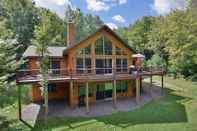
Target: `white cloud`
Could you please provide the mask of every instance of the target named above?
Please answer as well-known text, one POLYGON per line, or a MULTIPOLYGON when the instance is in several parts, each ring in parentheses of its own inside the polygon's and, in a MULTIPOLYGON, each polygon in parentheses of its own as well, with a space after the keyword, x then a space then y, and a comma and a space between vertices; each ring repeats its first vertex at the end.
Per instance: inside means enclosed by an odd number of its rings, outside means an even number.
POLYGON ((67 3, 71 3, 70 2, 69 0, 34 0, 36 3, 37 4, 41 6, 46 6, 48 4, 54 4, 59 6, 63 5, 67 3))
POLYGON ((71 0, 34 0, 36 4, 36 6, 47 8, 54 12, 56 12, 59 16, 63 18, 64 17, 65 9, 65 5, 72 5, 70 1, 71 0))
POLYGON ((69 1, 66 0, 47 0, 50 1, 55 4, 59 5, 63 5, 67 2, 69 1))
POLYGON ((106 25, 110 27, 112 29, 117 29, 118 27, 116 24, 112 23, 106 23, 106 25))
POLYGON ((126 4, 127 2, 127 0, 119 0, 119 4, 126 4))
POLYGON ((152 6, 153 10, 154 10, 159 14, 166 14, 170 12, 171 10, 175 9, 179 9, 183 10, 184 9, 187 7, 187 0, 154 0, 154 4, 152 6))
POLYGON ((107 11, 111 8, 118 5, 126 4, 127 2, 127 0, 86 0, 87 5, 87 9, 93 11, 98 11, 96 12, 101 11, 107 11))
POLYGON ((109 10, 110 6, 105 3, 106 2, 99 0, 101 1, 95 0, 86 0, 87 4, 87 8, 90 10, 95 11, 105 11, 109 10))
POLYGON ((116 15, 111 18, 116 21, 121 23, 125 23, 126 20, 120 15, 116 15))

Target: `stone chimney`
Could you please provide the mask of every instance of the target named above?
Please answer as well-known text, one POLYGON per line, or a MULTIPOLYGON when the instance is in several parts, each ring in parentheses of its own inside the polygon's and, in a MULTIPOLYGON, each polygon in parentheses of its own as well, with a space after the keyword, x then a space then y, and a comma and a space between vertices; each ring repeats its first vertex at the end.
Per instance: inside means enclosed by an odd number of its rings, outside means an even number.
POLYGON ((74 21, 70 21, 69 19, 67 27, 67 46, 70 46, 76 43, 76 29, 74 21))

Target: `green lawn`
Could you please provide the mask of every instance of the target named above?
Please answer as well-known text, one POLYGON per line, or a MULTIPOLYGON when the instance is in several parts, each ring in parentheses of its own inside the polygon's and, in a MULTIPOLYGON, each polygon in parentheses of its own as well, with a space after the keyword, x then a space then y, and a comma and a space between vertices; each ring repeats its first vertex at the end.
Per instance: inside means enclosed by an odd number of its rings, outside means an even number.
MULTIPOLYGON (((197 131, 197 84, 180 79, 178 80, 174 80, 170 78, 165 78, 165 87, 166 96, 162 98, 155 100, 152 102, 147 104, 140 108, 130 112, 118 113, 111 115, 93 118, 66 118, 62 119, 58 118, 50 119, 48 123, 48 130, 61 131, 67 130, 82 131, 114 131, 124 130, 131 131, 192 131, 197 131)), ((6 109, 1 109, 0 114, 4 113, 0 116, 0 129, 6 130, 7 126, 9 131, 16 130, 31 130, 20 122, 16 121, 16 108, 17 107, 13 106, 6 109), (7 116, 7 118, 1 116, 7 116)), ((34 126, 33 130, 37 131, 44 130, 43 122, 39 121, 34 126)))

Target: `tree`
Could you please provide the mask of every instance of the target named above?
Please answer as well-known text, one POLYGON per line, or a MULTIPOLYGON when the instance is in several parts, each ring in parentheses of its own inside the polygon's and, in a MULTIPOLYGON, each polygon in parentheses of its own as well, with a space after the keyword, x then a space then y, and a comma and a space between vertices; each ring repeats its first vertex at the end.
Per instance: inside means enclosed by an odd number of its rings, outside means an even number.
POLYGON ((37 25, 39 21, 38 22, 38 17, 36 11, 36 9, 32 0, 2 0, 1 3, 4 12, 3 14, 5 19, 7 19, 6 23, 6 27, 9 29, 11 29, 17 39, 18 43, 20 46, 17 50, 18 55, 20 56, 31 43, 31 40, 34 36, 34 29, 35 25, 37 25))
POLYGON ((69 6, 68 5, 65 13, 65 25, 67 25, 68 18, 68 14, 71 14, 75 17, 73 18, 76 26, 76 39, 78 42, 86 37, 92 33, 96 31, 96 29, 98 29, 102 24, 103 26, 103 23, 100 18, 99 16, 94 16, 90 14, 88 14, 84 15, 81 11, 80 9, 76 9, 74 10, 69 6))
POLYGON ((150 65, 155 67, 159 67, 157 66, 161 67, 165 67, 165 63, 162 57, 161 58, 158 54, 154 54, 151 59, 147 61, 148 66, 150 66, 150 65))
POLYGON ((197 63, 196 59, 197 55, 197 47, 196 42, 197 44, 197 37, 196 39, 197 33, 197 14, 192 10, 182 11, 178 10, 173 12, 167 17, 168 30, 167 34, 168 39, 166 49, 169 52, 170 56, 170 64, 177 69, 179 73, 180 73, 186 77, 190 77, 195 76, 194 80, 195 79, 197 75, 196 76, 197 70, 197 63))
POLYGON ((0 107, 4 106, 8 104, 12 104, 14 101, 13 99, 17 96, 13 95, 16 94, 12 91, 15 91, 16 86, 15 81, 15 72, 18 66, 17 62, 16 61, 16 57, 17 43, 16 39, 11 39, 7 37, 8 38, 4 39, 0 38, 0 97, 1 95, 0 102, 0 107))
POLYGON ((120 27, 114 31, 116 31, 116 32, 121 38, 123 40, 127 43, 128 43, 128 28, 126 27, 120 27))
POLYGON ((195 0, 189 0, 189 8, 194 9, 196 10, 197 8, 197 1, 195 0))
POLYGON ((143 18, 139 20, 134 24, 129 27, 128 32, 128 41, 130 45, 130 46, 137 50, 139 50, 143 53, 144 53, 146 49, 149 46, 147 46, 149 41, 148 38, 148 34, 151 32, 153 24, 154 24, 155 20, 155 18, 153 17, 143 17, 143 18))
POLYGON ((51 14, 48 12, 42 12, 41 23, 36 27, 35 34, 35 38, 34 43, 36 47, 37 51, 37 52, 41 58, 40 63, 40 68, 41 78, 40 85, 41 83, 41 88, 43 88, 44 99, 45 113, 45 119, 47 122, 48 108, 48 72, 49 64, 48 49, 48 45, 53 39, 53 33, 51 32, 51 28, 52 24, 49 15, 51 14))
POLYGON ((152 25, 152 30, 149 32, 148 37, 148 44, 147 48, 151 50, 156 54, 157 54, 162 57, 162 58, 165 62, 165 65, 168 66, 169 56, 168 52, 165 50, 166 48, 168 37, 167 38, 168 32, 168 28, 166 22, 166 20, 164 16, 160 16, 156 18, 155 19, 154 25, 152 25))
MULTIPOLYGON (((48 29, 49 36, 53 36, 52 37, 50 41, 50 43, 48 43, 48 46, 65 46, 66 30, 66 25, 65 25, 63 20, 55 13, 54 13, 47 9, 43 8, 38 8, 38 11, 37 11, 40 18, 40 19, 44 19, 44 18, 41 17, 47 17, 48 20, 50 24, 49 26, 51 27, 48 29), (43 16, 43 14, 47 14, 47 16, 43 16)), ((43 21, 41 20, 40 23, 41 25, 43 21)))
POLYGON ((151 61, 155 61, 157 55, 166 62, 163 64, 172 71, 178 73, 182 75, 186 78, 197 79, 197 49, 197 18, 195 2, 191 0, 191 4, 189 5, 188 9, 184 10, 175 10, 168 14, 164 16, 150 17, 144 17, 132 25, 128 28, 124 29, 121 28, 116 31, 121 34, 122 38, 127 38, 130 45, 132 47, 139 50, 144 53, 147 59, 151 59, 151 61))

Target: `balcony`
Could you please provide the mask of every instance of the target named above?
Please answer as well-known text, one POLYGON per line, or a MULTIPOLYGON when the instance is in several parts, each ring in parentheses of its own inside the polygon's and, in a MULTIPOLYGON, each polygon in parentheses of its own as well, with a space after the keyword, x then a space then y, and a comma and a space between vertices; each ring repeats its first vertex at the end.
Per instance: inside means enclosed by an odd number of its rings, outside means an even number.
MULTIPOLYGON (((133 71, 129 68, 114 68, 116 69, 108 68, 94 68, 96 69, 88 68, 77 68, 76 70, 62 69, 49 69, 48 72, 48 81, 51 82, 64 82, 72 80, 78 81, 79 82, 90 81, 94 82, 99 81, 110 81, 116 79, 116 80, 120 80, 125 79, 123 80, 135 78, 136 74, 136 72, 134 69, 133 71)), ((40 72, 40 70, 36 69, 34 70, 18 70, 16 73, 16 77, 17 83, 34 83, 38 82, 42 80, 42 76, 40 72)), ((164 72, 162 68, 154 67, 147 67, 141 69, 140 74, 141 76, 158 75, 162 75, 164 72)))

